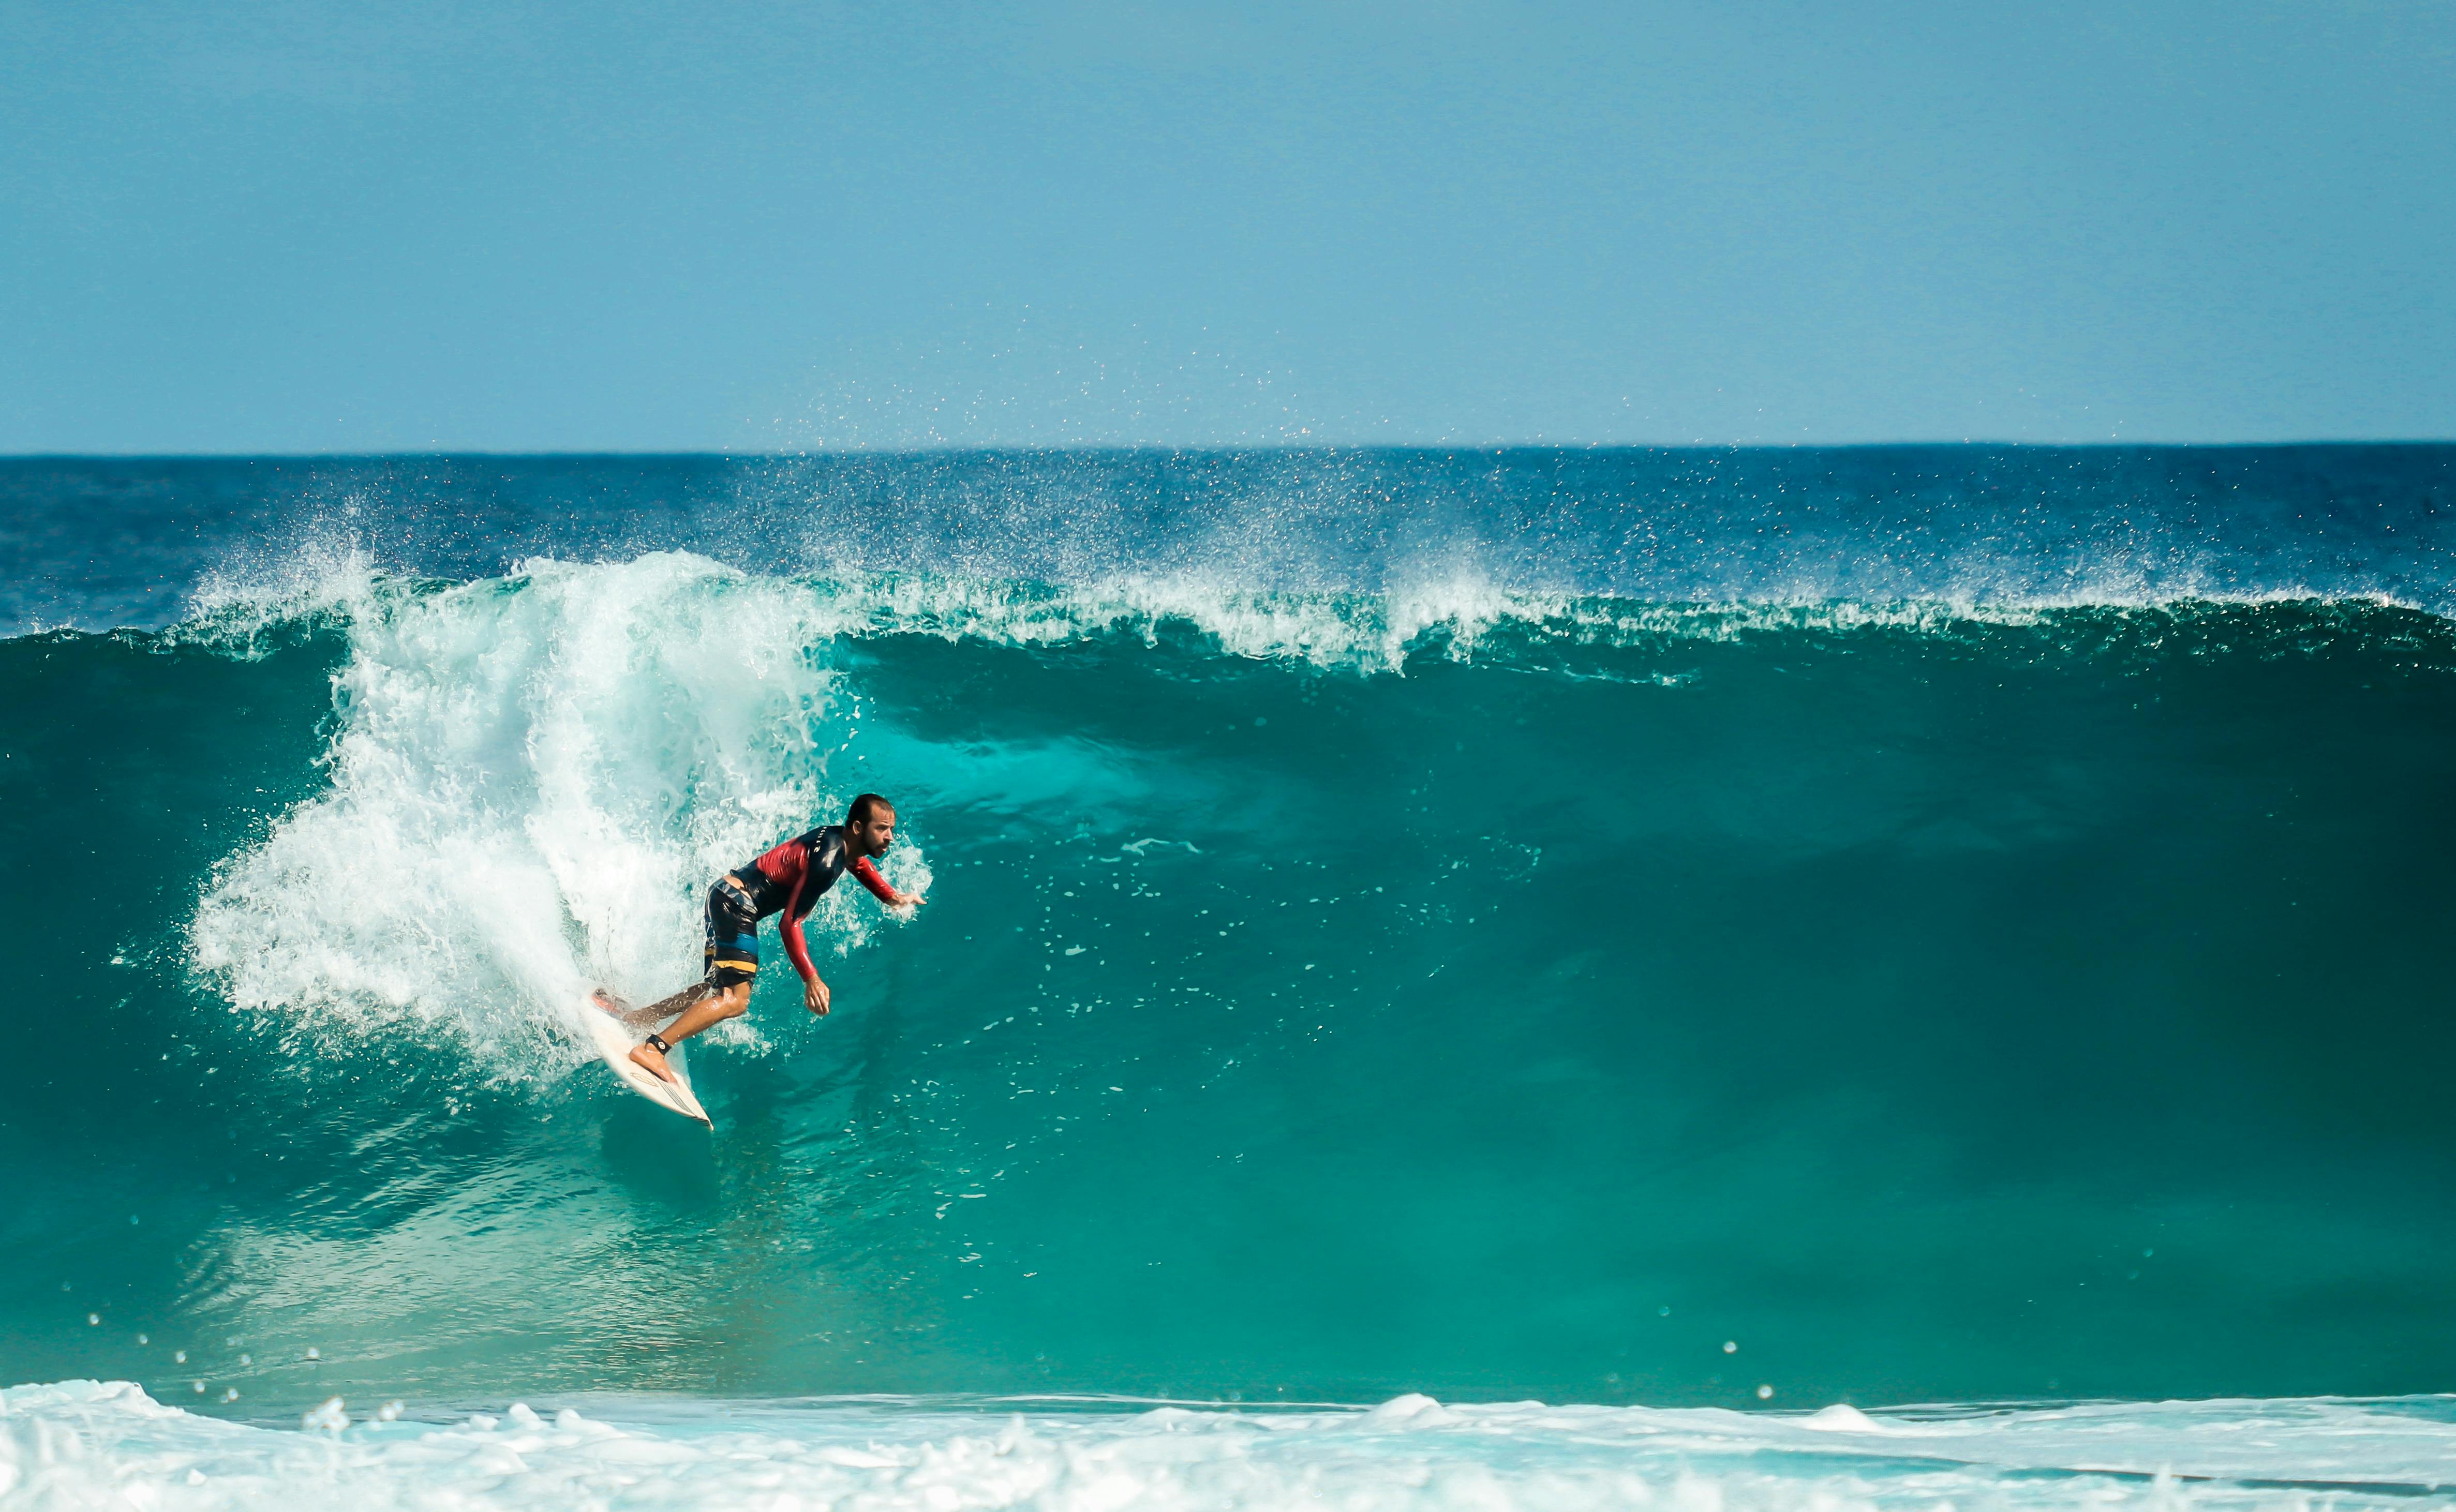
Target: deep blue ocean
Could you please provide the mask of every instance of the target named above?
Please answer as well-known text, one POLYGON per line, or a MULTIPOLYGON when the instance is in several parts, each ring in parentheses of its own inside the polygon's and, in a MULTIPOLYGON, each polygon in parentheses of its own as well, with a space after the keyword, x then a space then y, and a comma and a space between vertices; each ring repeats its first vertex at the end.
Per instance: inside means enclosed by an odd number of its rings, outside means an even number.
POLYGON ((0 960, 14 992, 0 1245, 0 1506, 1787 1506, 2416 1505, 2456 1474, 2456 445, 2244 448, 1578 450, 0 461, 0 960), (931 902, 908 919, 844 887, 811 921, 836 1011, 810 1018, 775 946, 749 1014, 693 1047, 711 1134, 627 1094, 582 1045, 575 1002, 590 985, 656 997, 696 976, 707 882, 872 788, 895 800, 904 841, 884 869, 931 902))

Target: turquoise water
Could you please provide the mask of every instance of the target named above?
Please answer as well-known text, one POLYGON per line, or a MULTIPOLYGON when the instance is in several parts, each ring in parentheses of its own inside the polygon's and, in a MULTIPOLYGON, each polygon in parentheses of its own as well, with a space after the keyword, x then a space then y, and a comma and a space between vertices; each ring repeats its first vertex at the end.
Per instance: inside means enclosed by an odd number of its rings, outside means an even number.
MULTIPOLYGON (((331 1395, 434 1425, 520 1400, 600 1402, 726 1403, 891 1393, 921 1417, 1008 1393, 1263 1402, 1541 1401, 1646 1410, 2091 1399, 2383 1397, 2446 1390, 2456 1352, 2448 966, 2456 700, 2448 447, 2285 452, 940 458, 811 462, 10 463, 13 638, 0 642, 0 950, 21 996, 0 1327, 10 1381, 126 1380, 188 1414, 288 1422, 331 1395), (587 984, 662 994, 695 973, 706 880, 868 787, 896 798, 906 841, 886 869, 932 900, 911 920, 835 896, 813 932, 838 1011, 813 1021, 778 979, 693 1061, 712 1136, 624 1093, 578 1047, 571 1004, 587 984)), ((1508 1420, 1586 1468, 1584 1428, 1508 1420)))

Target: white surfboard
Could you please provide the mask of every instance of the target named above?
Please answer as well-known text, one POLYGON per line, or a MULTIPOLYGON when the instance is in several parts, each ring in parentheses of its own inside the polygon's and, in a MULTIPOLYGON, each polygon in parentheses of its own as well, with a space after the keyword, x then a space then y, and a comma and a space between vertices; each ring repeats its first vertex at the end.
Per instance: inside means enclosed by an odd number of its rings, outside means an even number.
POLYGON ((692 1093, 683 1047, 675 1047, 665 1057, 677 1079, 669 1083, 630 1059, 629 1052, 646 1037, 598 1005, 591 994, 580 999, 580 1017, 603 1059, 627 1088, 660 1106, 713 1128, 713 1123, 692 1093))

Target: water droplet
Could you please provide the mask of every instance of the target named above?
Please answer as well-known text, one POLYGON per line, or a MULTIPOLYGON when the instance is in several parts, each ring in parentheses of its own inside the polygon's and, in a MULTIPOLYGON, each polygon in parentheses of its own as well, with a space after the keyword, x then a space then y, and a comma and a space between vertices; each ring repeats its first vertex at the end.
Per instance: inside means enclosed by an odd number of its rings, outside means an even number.
POLYGON ((1729 1354, 1736 1353, 1738 1346, 1735 1340, 1727 1340, 1722 1347, 1724 1353, 1729 1354))
POLYGON ((1773 1395, 1773 1388, 1769 1384, 1761 1384, 1756 1389, 1756 1395, 1759 1400, 1770 1400, 1773 1395))

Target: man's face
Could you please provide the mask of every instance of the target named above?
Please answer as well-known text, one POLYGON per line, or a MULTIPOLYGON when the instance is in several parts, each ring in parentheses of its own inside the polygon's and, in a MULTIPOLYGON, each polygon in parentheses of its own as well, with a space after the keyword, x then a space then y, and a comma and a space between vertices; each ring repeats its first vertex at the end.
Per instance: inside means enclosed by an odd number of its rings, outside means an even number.
POLYGON ((896 817, 890 808, 873 808, 869 819, 852 823, 849 828, 856 841, 860 853, 869 856, 882 855, 892 844, 896 817))

